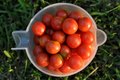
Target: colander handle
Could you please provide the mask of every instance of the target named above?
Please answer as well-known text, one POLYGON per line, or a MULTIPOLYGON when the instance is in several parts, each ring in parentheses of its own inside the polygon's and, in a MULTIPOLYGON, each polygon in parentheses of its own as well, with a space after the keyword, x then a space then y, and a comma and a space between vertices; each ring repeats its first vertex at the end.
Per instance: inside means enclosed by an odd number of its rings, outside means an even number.
POLYGON ((23 50, 27 48, 29 43, 29 36, 27 32, 25 31, 16 31, 12 32, 12 35, 15 42, 16 46, 15 48, 10 48, 13 50, 23 50))
POLYGON ((107 39, 107 35, 106 34, 103 30, 99 29, 97 29, 97 45, 100 46, 104 44, 105 43, 107 39))

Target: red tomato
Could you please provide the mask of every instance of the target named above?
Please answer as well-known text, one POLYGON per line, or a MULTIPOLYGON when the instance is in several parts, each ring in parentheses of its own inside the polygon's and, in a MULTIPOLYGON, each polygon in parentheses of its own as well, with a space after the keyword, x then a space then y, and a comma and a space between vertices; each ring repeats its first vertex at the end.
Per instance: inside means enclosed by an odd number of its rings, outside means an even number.
POLYGON ((77 49, 78 54, 80 55, 82 59, 88 59, 91 55, 91 50, 89 46, 90 45, 86 45, 82 44, 83 45, 80 45, 77 49))
POLYGON ((69 17, 74 19, 77 20, 80 18, 82 18, 82 14, 78 11, 72 11, 69 16, 69 17))
POLYGON ((77 31, 78 27, 78 26, 77 22, 73 19, 72 18, 68 18, 66 19, 65 19, 62 25, 62 27, 63 31, 67 34, 73 34, 77 31))
POLYGON ((41 47, 45 47, 46 44, 49 40, 50 42, 50 36, 49 36, 46 34, 45 34, 41 36, 39 40, 39 43, 41 47))
POLYGON ((93 43, 94 39, 94 36, 92 32, 88 31, 87 32, 83 32, 81 35, 81 41, 85 44, 89 44, 93 43))
POLYGON ((63 18, 61 17, 57 17, 59 16, 52 18, 51 23, 52 28, 55 30, 60 30, 61 29, 61 25, 63 21, 63 18))
POLYGON ((60 68, 53 70, 58 73, 60 73, 62 72, 58 69, 60 68))
POLYGON ((35 45, 34 50, 33 48, 33 52, 34 56, 38 56, 42 51, 43 53, 43 49, 38 45, 35 45))
POLYGON ((61 31, 57 31, 53 33, 52 39, 56 41, 57 41, 62 44, 65 40, 65 34, 61 31))
POLYGON ((46 33, 51 36, 51 34, 52 36, 54 32, 53 29, 48 29, 47 28, 46 33))
POLYGON ((40 36, 44 34, 46 28, 44 24, 42 22, 38 21, 36 21, 32 26, 32 31, 36 36, 40 36))
POLYGON ((33 40, 35 44, 39 44, 39 37, 34 35, 33 40))
POLYGON ((66 41, 68 46, 71 48, 77 48, 81 43, 81 41, 80 34, 73 34, 68 36, 66 41))
POLYGON ((36 57, 36 61, 38 65, 44 67, 48 66, 48 55, 46 53, 42 52, 37 56, 36 57))
POLYGON ((60 68, 63 64, 63 60, 61 56, 62 55, 56 54, 50 56, 50 60, 49 64, 51 65, 56 69, 60 68))
POLYGON ((53 40, 49 41, 46 43, 46 48, 47 52, 51 54, 55 54, 59 52, 61 47, 59 42, 55 41, 51 41, 53 40))
POLYGON ((64 45, 61 46, 60 54, 61 54, 65 59, 70 52, 70 48, 68 46, 64 45))
POLYGON ((77 70, 81 68, 82 68, 83 64, 83 62, 82 58, 78 55, 72 55, 68 60, 68 65, 73 69, 77 70))
POLYGON ((66 61, 65 61, 62 67, 59 68, 59 70, 63 73, 68 73, 73 70, 69 67, 69 66, 66 61))
POLYGON ((89 31, 90 28, 92 24, 92 22, 89 18, 85 17, 83 18, 79 18, 78 21, 78 27, 80 31, 85 32, 89 31))
POLYGON ((43 22, 46 26, 50 26, 50 22, 53 17, 50 13, 45 13, 43 16, 42 20, 43 22))
POLYGON ((51 71, 54 71, 56 69, 51 65, 50 64, 46 67, 51 71))
POLYGON ((56 14, 57 16, 61 17, 66 18, 68 14, 67 13, 64 9, 61 9, 57 11, 56 14))

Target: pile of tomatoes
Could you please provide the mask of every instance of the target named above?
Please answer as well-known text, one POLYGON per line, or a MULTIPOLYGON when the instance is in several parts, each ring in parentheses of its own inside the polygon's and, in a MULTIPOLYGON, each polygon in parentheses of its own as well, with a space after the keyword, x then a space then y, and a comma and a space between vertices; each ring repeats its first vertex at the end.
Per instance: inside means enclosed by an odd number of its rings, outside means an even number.
POLYGON ((63 9, 58 9, 60 10, 56 11, 55 15, 53 15, 50 13, 45 13, 43 16, 41 21, 36 21, 32 26, 32 31, 34 35, 34 40, 33 38, 35 45, 33 51, 34 57, 35 55, 36 62, 38 65, 39 66, 44 67, 51 71, 66 73, 80 69, 84 66, 84 61, 88 59, 89 59, 92 54, 92 44, 94 41, 94 35, 90 30, 90 29, 92 26, 92 22, 90 18, 84 16, 78 11, 72 11, 68 13, 67 11, 63 9))

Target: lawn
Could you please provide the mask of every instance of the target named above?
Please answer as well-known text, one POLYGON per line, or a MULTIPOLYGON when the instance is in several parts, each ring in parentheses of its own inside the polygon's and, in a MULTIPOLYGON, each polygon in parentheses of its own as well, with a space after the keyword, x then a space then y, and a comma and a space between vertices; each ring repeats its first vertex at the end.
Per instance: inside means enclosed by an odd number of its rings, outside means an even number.
POLYGON ((13 0, 0 0, 0 80, 120 80, 120 30, 120 0, 13 0), (31 63, 28 58, 25 51, 12 51, 11 48, 16 46, 15 45, 11 33, 16 30, 25 30, 30 20, 34 15, 37 11, 43 8, 48 5, 50 5, 59 2, 63 2, 72 3, 82 7, 83 8, 89 12, 95 20, 97 24, 98 27, 106 32, 108 38, 106 43, 98 48, 98 49, 97 53, 95 57, 88 67, 87 67, 82 71, 72 76, 60 78, 57 78, 46 75, 37 70, 31 63))

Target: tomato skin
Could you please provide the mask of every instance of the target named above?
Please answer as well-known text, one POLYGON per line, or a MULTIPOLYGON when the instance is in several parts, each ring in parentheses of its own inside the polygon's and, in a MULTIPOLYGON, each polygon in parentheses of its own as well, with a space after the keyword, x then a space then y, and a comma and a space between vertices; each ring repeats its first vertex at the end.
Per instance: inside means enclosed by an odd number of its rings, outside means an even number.
POLYGON ((89 18, 85 17, 83 18, 79 18, 78 21, 78 27, 80 31, 85 32, 89 31, 92 25, 92 22, 89 18))
POLYGON ((63 60, 61 56, 62 55, 56 54, 54 54, 50 56, 50 63, 49 61, 50 65, 51 65, 56 69, 60 68, 63 64, 63 60))
POLYGON ((78 29, 78 25, 76 21, 72 18, 66 18, 63 23, 62 25, 62 29, 64 32, 65 33, 71 35, 69 34, 74 34, 78 29))
POLYGON ((67 12, 63 9, 61 9, 57 11, 56 14, 57 16, 65 18, 68 16, 67 12))
POLYGON ((44 24, 42 22, 38 21, 36 21, 32 26, 32 31, 36 36, 40 36, 44 34, 46 28, 44 24))
POLYGON ((44 67, 48 66, 49 62, 48 64, 48 55, 46 53, 42 52, 37 56, 36 57, 36 61, 38 65, 44 67))
POLYGON ((81 45, 77 48, 78 55, 79 54, 80 55, 82 59, 86 60, 87 59, 91 56, 91 47, 90 49, 89 45, 85 45, 83 44, 81 45))
POLYGON ((38 56, 42 51, 43 53, 43 50, 41 46, 37 45, 35 45, 33 51, 34 56, 38 56))
POLYGON ((71 34, 73 35, 69 35, 66 40, 67 45, 71 48, 77 48, 81 43, 81 41, 80 34, 71 34))
POLYGON ((43 22, 46 26, 50 26, 50 22, 53 17, 50 13, 45 13, 43 16, 42 20, 43 22))
POLYGON ((66 60, 63 65, 61 65, 63 66, 58 69, 63 73, 68 73, 73 70, 69 67, 69 66, 66 60))
POLYGON ((56 69, 51 65, 50 64, 47 66, 48 70, 53 71, 56 69))
POLYGON ((61 17, 55 16, 57 17, 53 17, 51 21, 51 27, 55 30, 60 30, 61 29, 61 25, 63 21, 63 18, 61 17))
POLYGON ((39 37, 34 35, 33 39, 34 43, 38 45, 39 43, 39 37))
POLYGON ((72 11, 69 16, 71 18, 75 19, 76 21, 80 18, 82 18, 82 14, 78 11, 72 11))
POLYGON ((88 31, 87 32, 83 32, 81 35, 81 41, 85 44, 92 44, 94 41, 94 36, 92 32, 88 31))
MULTIPOLYGON (((78 55, 72 55, 68 60, 68 64, 72 69, 77 70, 81 68, 82 68, 83 64, 83 62, 82 58, 78 55)), ((76 54, 77 54, 77 53, 76 52, 76 54)))
POLYGON ((47 52, 51 54, 55 54, 59 52, 61 47, 60 43, 57 41, 51 41, 53 40, 47 42, 45 47, 46 47, 47 52))
POLYGON ((61 48, 60 53, 64 59, 65 58, 66 58, 70 52, 70 48, 66 45, 62 45, 61 48))
POLYGON ((61 31, 57 31, 53 33, 52 38, 53 40, 57 41, 62 44, 65 40, 65 34, 61 31))
POLYGON ((46 34, 45 34, 41 36, 39 40, 39 43, 41 47, 45 47, 46 44, 49 40, 50 42, 50 36, 49 36, 46 34))

